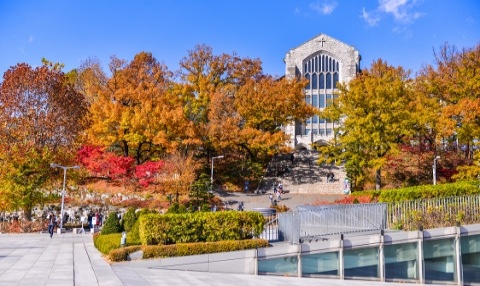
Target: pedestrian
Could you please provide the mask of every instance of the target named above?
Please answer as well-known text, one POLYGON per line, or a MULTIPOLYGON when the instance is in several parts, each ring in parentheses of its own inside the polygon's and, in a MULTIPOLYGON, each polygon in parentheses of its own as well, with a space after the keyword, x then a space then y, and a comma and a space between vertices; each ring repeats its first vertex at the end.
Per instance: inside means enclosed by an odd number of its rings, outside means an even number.
POLYGON ((238 206, 238 211, 243 211, 244 210, 244 206, 243 202, 240 202, 238 206))
POLYGON ((47 218, 48 222, 48 231, 50 235, 51 239, 53 236, 54 230, 57 222, 56 219, 55 215, 52 210, 48 216, 47 218))
POLYGON ((269 197, 271 205, 273 202, 273 196, 270 192, 269 197))
POLYGON ((281 190, 279 189, 277 193, 277 201, 281 201, 281 190))

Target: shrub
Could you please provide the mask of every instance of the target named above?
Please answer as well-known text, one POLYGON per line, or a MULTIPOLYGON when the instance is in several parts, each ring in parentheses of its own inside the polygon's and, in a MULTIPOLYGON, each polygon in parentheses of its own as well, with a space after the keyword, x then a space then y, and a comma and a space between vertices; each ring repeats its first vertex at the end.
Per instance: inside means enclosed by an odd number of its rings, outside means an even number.
POLYGON ((248 239, 250 240, 230 241, 224 241, 200 243, 186 243, 171 245, 166 245, 156 246, 150 245, 146 246, 142 246, 143 254, 143 258, 153 258, 172 257, 194 255, 224 252, 241 250, 254 249, 261 247, 268 247, 269 245, 268 241, 263 239, 248 239))
POLYGON ((111 212, 108 217, 105 223, 102 228, 101 233, 101 234, 105 235, 107 234, 118 233, 122 232, 122 227, 121 227, 119 219, 116 212, 111 212))
POLYGON ((128 256, 128 254, 141 250, 141 246, 139 245, 135 245, 133 246, 129 246, 115 249, 111 250, 108 254, 110 260, 114 262, 126 261, 128 256))
POLYGON ((104 254, 108 254, 111 250, 115 249, 120 248, 120 244, 122 235, 121 233, 105 234, 101 234, 96 233, 93 237, 94 245, 100 252, 104 254))
POLYGON ((136 209, 132 207, 127 210, 127 211, 124 215, 122 221, 122 225, 124 230, 128 232, 130 231, 137 220, 137 216, 135 210, 136 209))
POLYGON ((263 227, 265 220, 263 216, 257 212, 243 212, 230 211, 226 212, 201 212, 181 214, 149 215, 139 217, 139 236, 143 245, 150 245, 180 243, 210 241, 233 240, 239 240, 256 237, 263 231, 263 227))

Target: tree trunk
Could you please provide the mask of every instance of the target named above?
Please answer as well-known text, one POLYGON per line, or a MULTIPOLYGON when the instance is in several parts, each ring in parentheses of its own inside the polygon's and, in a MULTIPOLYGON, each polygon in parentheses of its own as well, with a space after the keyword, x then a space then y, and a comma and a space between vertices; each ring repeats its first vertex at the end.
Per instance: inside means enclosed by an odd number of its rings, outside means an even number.
POLYGON ((375 171, 375 178, 376 190, 380 190, 381 188, 381 170, 380 168, 375 171))

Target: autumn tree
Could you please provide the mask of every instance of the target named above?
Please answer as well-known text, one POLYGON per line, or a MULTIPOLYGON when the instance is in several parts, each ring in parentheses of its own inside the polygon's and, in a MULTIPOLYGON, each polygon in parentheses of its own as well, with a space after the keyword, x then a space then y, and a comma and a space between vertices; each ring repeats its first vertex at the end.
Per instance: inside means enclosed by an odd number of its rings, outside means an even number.
POLYGON ((172 75, 168 70, 166 66, 158 62, 150 53, 143 52, 136 55, 131 63, 113 57, 110 66, 111 76, 104 87, 98 90, 98 97, 93 100, 90 110, 92 125, 88 132, 90 144, 109 147, 113 150, 120 150, 122 155, 134 157, 137 165, 153 159, 158 158, 164 154, 178 149, 190 135, 190 126, 183 113, 183 107, 177 95, 171 92, 172 83, 171 79, 172 75))
POLYGON ((354 79, 347 84, 338 85, 339 94, 337 99, 325 109, 321 116, 333 121, 342 121, 342 125, 335 132, 335 137, 329 146, 321 149, 325 157, 321 157, 321 161, 328 161, 345 162, 347 173, 358 185, 366 178, 366 171, 371 170, 375 171, 375 184, 377 190, 381 188, 381 171, 386 161, 386 156, 398 150, 398 144, 412 135, 412 131, 415 124, 412 105, 412 95, 408 73, 400 67, 395 68, 380 59, 372 63, 371 69, 365 69, 354 79))
POLYGON ((263 74, 260 60, 241 58, 234 54, 214 55, 210 47, 202 45, 189 52, 189 56, 181 60, 182 74, 181 92, 186 116, 194 124, 195 134, 202 145, 197 148, 200 156, 206 159, 219 153, 227 155, 221 164, 226 161, 225 166, 235 166, 230 172, 238 177, 262 170, 264 163, 276 153, 284 151, 288 139, 282 131, 280 127, 298 119, 303 120, 314 114, 314 109, 305 103, 303 89, 305 82, 299 79, 277 79, 263 74))
POLYGON ((4 187, 1 191, 4 198, 8 197, 9 209, 22 209, 26 218, 30 220, 32 208, 37 204, 42 202, 42 194, 46 183, 51 175, 50 163, 54 162, 67 164, 72 162, 80 134, 89 123, 86 119, 87 107, 84 97, 75 91, 65 75, 61 70, 61 65, 50 63, 45 60, 43 65, 34 69, 26 64, 19 64, 9 69, 4 75, 0 90, 0 179, 4 187))
POLYGON ((444 142, 458 142, 457 149, 461 145, 466 146, 465 151, 465 157, 472 159, 472 146, 480 136, 480 84, 480 45, 469 49, 457 50, 454 46, 444 45, 435 54, 435 66, 427 66, 422 71, 422 76, 428 91, 429 95, 434 97, 441 105, 441 115, 439 119, 439 142, 442 138, 444 142))

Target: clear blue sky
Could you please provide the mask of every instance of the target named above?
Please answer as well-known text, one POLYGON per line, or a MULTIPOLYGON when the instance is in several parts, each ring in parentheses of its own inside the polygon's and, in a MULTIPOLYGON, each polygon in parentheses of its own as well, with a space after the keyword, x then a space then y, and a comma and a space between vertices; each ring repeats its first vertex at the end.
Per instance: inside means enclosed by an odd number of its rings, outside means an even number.
POLYGON ((11 66, 24 61, 33 66, 39 66, 43 57, 51 61, 65 64, 65 72, 75 68, 88 58, 98 58, 106 72, 111 55, 130 61, 136 53, 143 51, 150 52, 173 71, 177 70, 179 61, 199 43, 211 46, 215 54, 236 52, 240 57, 261 58, 265 74, 283 75, 285 71, 283 60, 287 52, 319 34, 324 33, 357 48, 362 56, 361 68, 370 67, 373 60, 380 58, 395 66, 400 65, 415 72, 424 64, 433 64, 433 48, 437 49, 446 42, 459 48, 469 48, 480 44, 480 1, 470 0, 279 0, 272 1, 264 0, 203 0, 149 0, 124 1, 118 0, 0 0, 0 76, 11 66))

